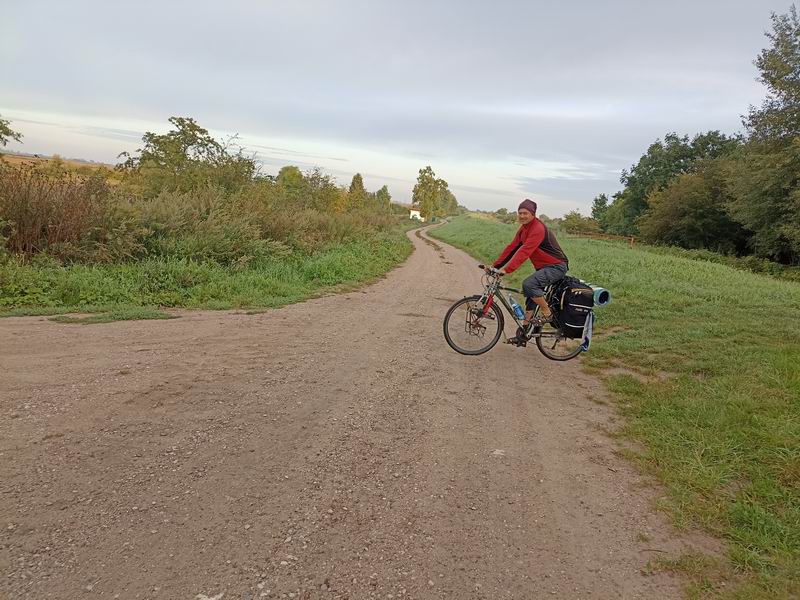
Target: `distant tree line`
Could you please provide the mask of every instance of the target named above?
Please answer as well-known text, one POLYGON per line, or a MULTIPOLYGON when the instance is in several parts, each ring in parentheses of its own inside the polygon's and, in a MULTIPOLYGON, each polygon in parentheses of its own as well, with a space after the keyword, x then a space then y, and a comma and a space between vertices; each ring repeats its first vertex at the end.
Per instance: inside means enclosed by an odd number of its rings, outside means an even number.
POLYGON ((512 224, 517 222, 517 212, 509 212, 507 208, 503 207, 503 208, 498 209, 493 213, 495 217, 502 222, 508 224, 512 224))
POLYGON ((595 227, 608 233, 640 236, 644 241, 739 255, 754 255, 786 264, 800 264, 800 20, 794 4, 786 15, 772 14, 772 30, 766 34, 771 44, 753 61, 769 94, 759 107, 751 107, 743 120, 744 134, 729 136, 713 130, 690 137, 669 133, 652 144, 636 164, 623 172, 620 180, 624 187, 610 198, 602 193, 594 199, 591 216, 580 227, 595 227))
MULTIPOLYGON (((578 211, 573 211, 561 218, 552 218, 543 213, 537 214, 537 218, 541 221, 549 228, 557 231, 566 230, 570 232, 586 231, 591 230, 599 230, 599 226, 590 218, 586 217, 582 217, 578 211), (576 227, 577 222, 581 224, 576 227)), ((487 211, 477 210, 472 212, 480 213, 490 215, 501 222, 507 224, 516 224, 518 221, 518 215, 516 211, 510 211, 506 208, 501 208, 494 211, 487 211)))

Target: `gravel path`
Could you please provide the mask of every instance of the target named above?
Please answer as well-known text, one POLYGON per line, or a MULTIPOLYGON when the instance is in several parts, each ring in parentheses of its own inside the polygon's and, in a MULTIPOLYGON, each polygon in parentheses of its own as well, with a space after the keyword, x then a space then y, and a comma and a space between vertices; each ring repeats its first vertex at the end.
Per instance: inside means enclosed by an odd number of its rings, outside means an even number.
POLYGON ((441 334, 441 317, 453 300, 480 290, 480 273, 466 254, 410 233, 417 250, 405 264, 366 289, 251 315, 240 312, 179 312, 181 319, 77 326, 35 318, 0 319, 0 598, 150 598, 223 599, 258 598, 679 598, 682 581, 663 573, 648 574, 647 561, 699 543, 679 538, 652 508, 655 490, 615 453, 615 442, 605 433, 616 426, 601 384, 580 371, 580 359, 565 364, 548 361, 533 347, 521 349, 501 344, 483 357, 462 357, 449 349, 441 334))

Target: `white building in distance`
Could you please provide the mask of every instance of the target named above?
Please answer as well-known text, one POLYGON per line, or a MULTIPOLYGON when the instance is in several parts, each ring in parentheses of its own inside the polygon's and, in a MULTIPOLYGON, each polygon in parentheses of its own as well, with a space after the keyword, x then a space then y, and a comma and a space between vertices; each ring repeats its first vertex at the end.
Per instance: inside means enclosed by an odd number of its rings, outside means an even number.
POLYGON ((425 222, 425 218, 422 217, 420 211, 417 209, 411 208, 409 211, 409 217, 412 219, 416 219, 425 222))

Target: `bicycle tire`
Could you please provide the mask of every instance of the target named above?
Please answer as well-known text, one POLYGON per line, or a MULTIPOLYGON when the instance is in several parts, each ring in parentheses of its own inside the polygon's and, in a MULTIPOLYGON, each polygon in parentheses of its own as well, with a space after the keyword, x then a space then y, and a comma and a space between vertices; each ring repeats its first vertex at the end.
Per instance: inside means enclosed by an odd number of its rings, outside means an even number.
MULTIPOLYGON (((538 350, 548 359, 556 361, 565 361, 570 360, 582 353, 582 350, 579 339, 576 343, 577 344, 575 349, 565 354, 558 354, 552 351, 552 349, 545 346, 543 340, 551 340, 555 338, 550 337, 544 338, 537 335, 535 339, 538 350)), ((539 327, 534 332, 534 333, 538 332, 539 327)), ((573 338, 564 338, 568 340, 573 338)))
POLYGON ((463 348, 456 343, 451 337, 448 326, 450 320, 460 306, 470 302, 475 302, 481 299, 480 294, 463 298, 452 305, 445 315, 443 322, 443 330, 444 336, 449 346, 458 353, 465 355, 479 355, 487 352, 496 345, 503 333, 504 329, 504 317, 502 312, 495 303, 490 307, 490 311, 493 315, 498 325, 497 330, 490 341, 484 346, 476 350, 463 348))

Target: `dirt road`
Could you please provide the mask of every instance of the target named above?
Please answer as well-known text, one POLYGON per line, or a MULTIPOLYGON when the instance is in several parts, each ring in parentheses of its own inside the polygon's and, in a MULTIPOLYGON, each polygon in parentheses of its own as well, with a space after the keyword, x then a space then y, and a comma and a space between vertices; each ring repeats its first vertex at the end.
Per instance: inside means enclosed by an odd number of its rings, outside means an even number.
POLYGON ((678 598, 682 581, 662 573, 647 574, 647 562, 686 546, 651 508, 654 492, 615 452, 615 443, 604 432, 615 425, 601 385, 580 371, 579 359, 565 365, 548 361, 535 350, 500 345, 483 357, 463 357, 449 349, 441 334, 441 316, 455 299, 479 290, 480 273, 467 255, 447 246, 440 251, 411 234, 416 250, 408 262, 368 288, 253 315, 233 312, 180 312, 180 319, 77 326, 33 318, 0 319, 0 598, 458 598, 678 598))

